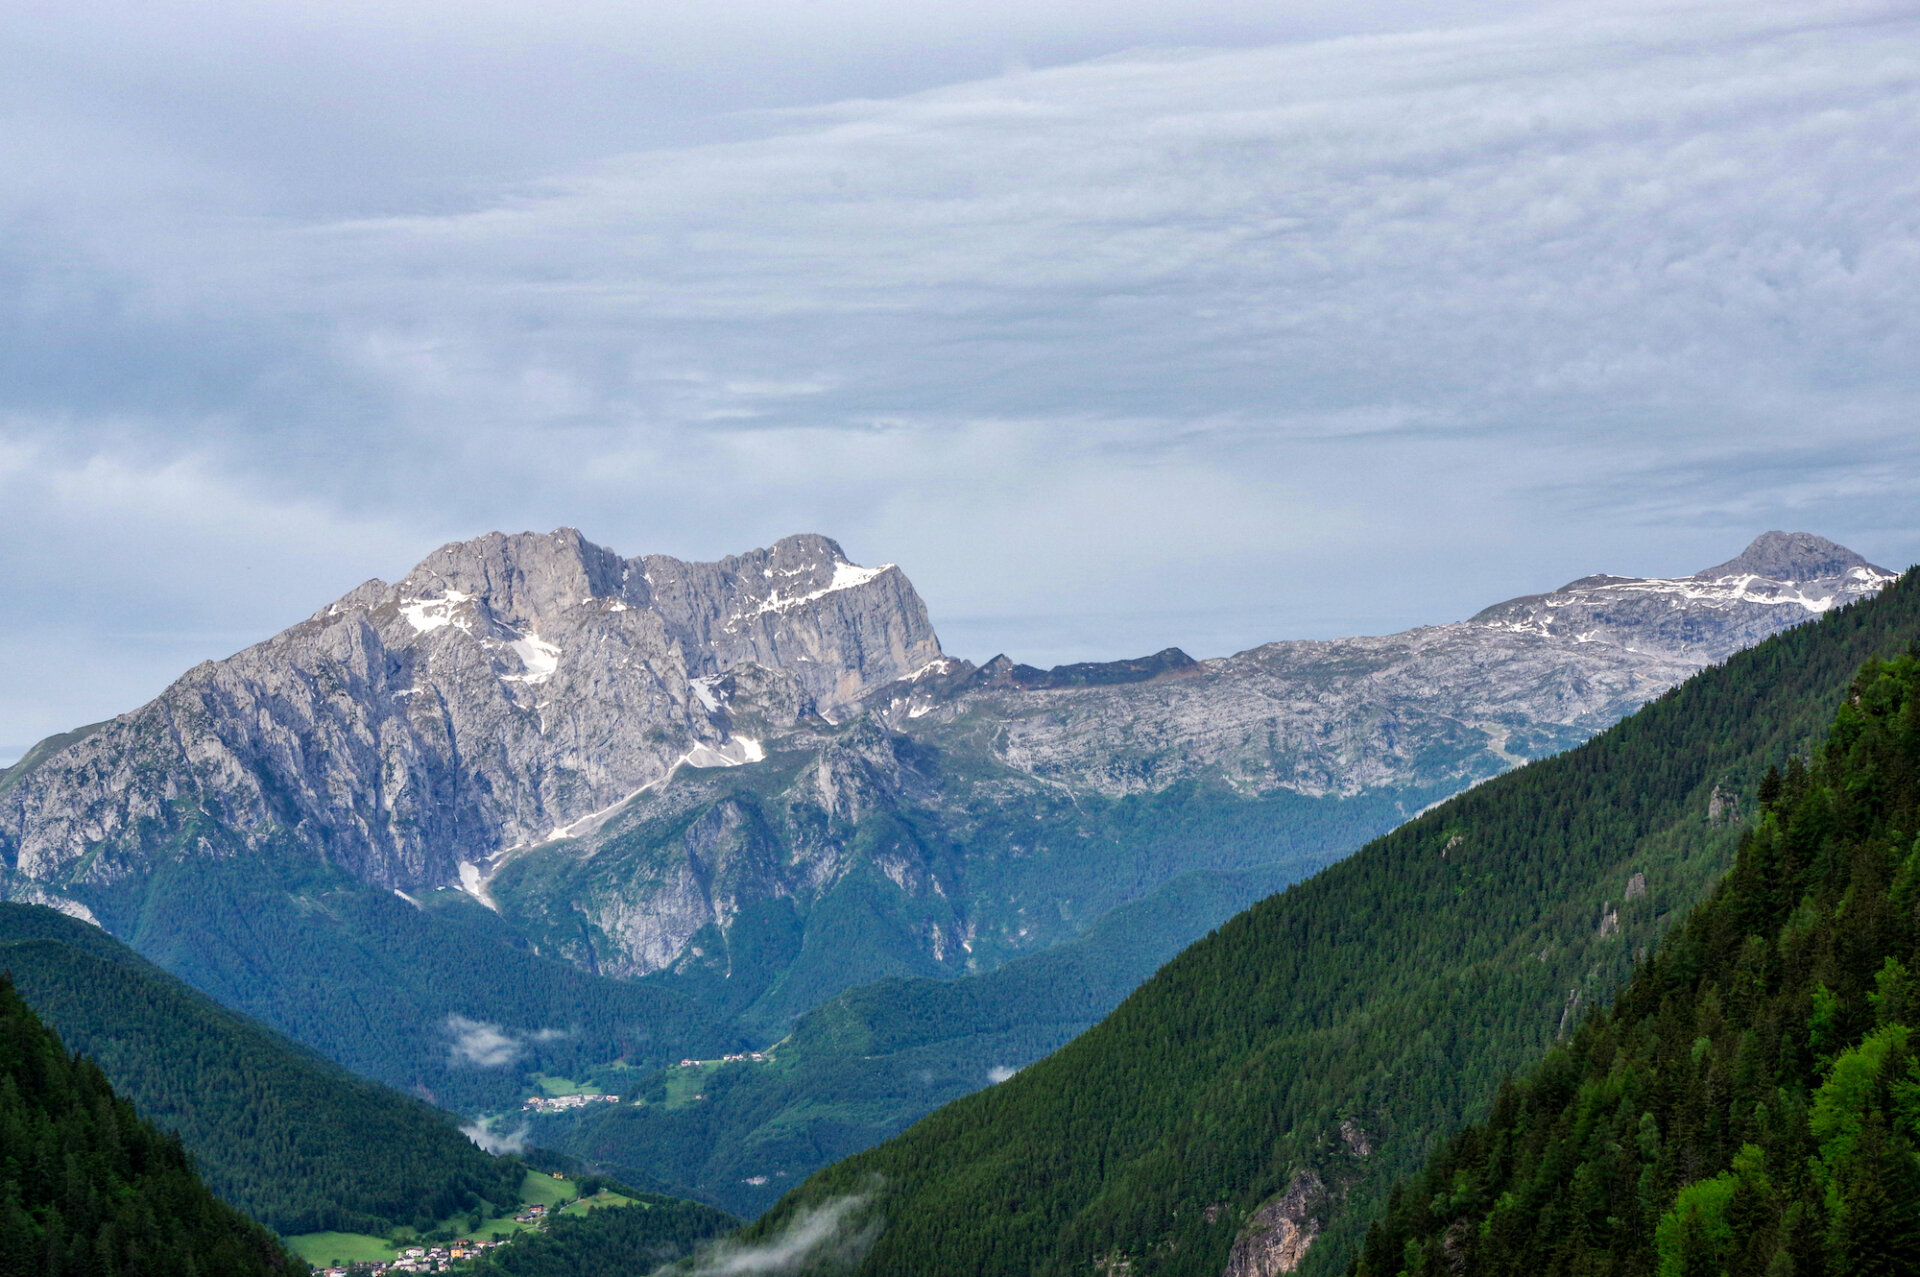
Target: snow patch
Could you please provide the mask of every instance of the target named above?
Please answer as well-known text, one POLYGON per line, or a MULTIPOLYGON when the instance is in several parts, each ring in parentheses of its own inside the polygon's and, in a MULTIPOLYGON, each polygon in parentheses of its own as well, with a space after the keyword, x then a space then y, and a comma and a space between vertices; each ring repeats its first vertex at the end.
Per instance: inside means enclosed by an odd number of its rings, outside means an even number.
POLYGON ((716 748, 699 742, 680 760, 687 765, 697 768, 730 767, 763 760, 766 754, 760 742, 750 738, 736 736, 716 748))
POLYGON ((689 685, 694 694, 709 712, 720 710, 721 700, 714 690, 714 686, 719 680, 715 678, 700 677, 689 679, 689 685))
MULTIPOLYGON (((641 786, 604 807, 565 824, 555 825, 546 836, 504 848, 492 855, 486 873, 474 866, 474 882, 484 892, 485 883, 511 858, 518 853, 546 843, 579 837, 593 832, 621 808, 648 791, 666 783, 684 765, 698 768, 727 767, 762 761, 766 756, 763 744, 752 738, 735 736, 717 748, 701 743, 672 762, 663 775, 641 786)), ((464 861, 461 867, 462 888, 494 908, 491 898, 474 892, 468 884, 467 865, 464 861)))
POLYGON ((521 674, 503 676, 503 681, 535 684, 547 682, 556 671, 562 654, 561 649, 541 639, 536 635, 529 635, 512 641, 508 645, 520 659, 523 669, 521 674))
POLYGON ((486 877, 480 867, 472 862, 462 861, 459 865, 460 889, 494 912, 500 913, 498 905, 487 890, 486 877))
POLYGON ((472 600, 472 595, 449 589, 439 597, 405 600, 399 606, 399 611, 417 632, 424 633, 449 625, 455 625, 463 629, 471 628, 469 622, 454 615, 455 608, 472 600))
POLYGON ((939 656, 930 660, 903 677, 904 681, 915 682, 930 675, 950 673, 957 668, 957 662, 947 656, 939 656))
MULTIPOLYGON (((1691 578, 1673 579, 1654 578, 1608 584, 1597 588, 1596 592, 1667 594, 1679 600, 1730 603, 1748 603, 1772 606, 1798 606, 1813 614, 1824 613, 1851 600, 1839 592, 1811 593, 1791 581, 1778 581, 1750 573, 1704 581, 1691 578)), ((1856 566, 1840 578, 1876 590, 1896 578, 1856 566)))
MULTIPOLYGON (((741 621, 769 613, 784 612, 818 600, 830 594, 864 585, 895 568, 895 564, 884 564, 876 568, 867 568, 845 562, 836 562, 832 578, 825 587, 801 595, 785 596, 776 588, 769 598, 730 622, 726 628, 732 629, 741 621)), ((810 569, 795 569, 786 571, 783 575, 794 575, 810 569)))
MULTIPOLYGON (((1721 605, 1750 604, 1778 607, 1797 607, 1817 616, 1891 583, 1895 576, 1856 566, 1842 575, 1840 588, 1814 593, 1793 581, 1780 581, 1748 573, 1704 581, 1697 578, 1617 578, 1598 584, 1556 592, 1537 600, 1542 610, 1520 619, 1488 622, 1488 628, 1553 637, 1554 610, 1603 601, 1609 595, 1667 596, 1676 608, 1692 602, 1721 605)), ((1594 630, 1572 636, 1576 642, 1598 641, 1600 635, 1594 630)))
POLYGON ((885 564, 877 568, 866 568, 844 562, 836 563, 833 579, 825 590, 829 592, 850 588, 865 584, 896 565, 885 564))

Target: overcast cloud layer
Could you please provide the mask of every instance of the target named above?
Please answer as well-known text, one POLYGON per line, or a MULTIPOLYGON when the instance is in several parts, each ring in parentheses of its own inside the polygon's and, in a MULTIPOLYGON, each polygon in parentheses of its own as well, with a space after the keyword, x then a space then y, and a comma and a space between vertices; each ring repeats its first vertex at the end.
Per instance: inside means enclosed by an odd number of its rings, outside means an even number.
POLYGON ((877 7, 832 6, 809 28, 737 5, 702 25, 637 33, 587 6, 557 35, 501 4, 468 24, 424 4, 403 24, 288 6, 282 28, 213 4, 164 32, 128 7, 96 39, 29 5, 0 20, 41 73, 0 78, 0 535, 7 537, 0 740, 13 744, 131 707, 189 664, 271 634, 371 575, 396 576, 446 538, 569 524, 622 551, 717 557, 805 529, 836 535, 861 562, 899 561, 923 592, 949 651, 1047 661, 1126 656, 1174 643, 1206 656, 1264 641, 1438 622, 1592 571, 1683 573, 1724 559, 1771 526, 1821 531, 1896 569, 1920 556, 1920 4, 1478 7, 1441 31, 1430 8, 1117 10, 1100 30, 1038 5, 908 30, 877 7))

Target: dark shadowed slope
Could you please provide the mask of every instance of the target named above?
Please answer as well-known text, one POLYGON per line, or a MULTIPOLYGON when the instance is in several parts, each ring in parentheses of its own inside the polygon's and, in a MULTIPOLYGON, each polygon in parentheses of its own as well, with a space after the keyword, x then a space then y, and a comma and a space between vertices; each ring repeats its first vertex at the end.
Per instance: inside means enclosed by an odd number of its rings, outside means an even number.
POLYGON ((305 1272, 264 1229, 218 1201, 196 1177, 184 1149, 142 1120, 90 1061, 71 1056, 0 976, 0 1273, 7 1277, 191 1277, 206 1274, 252 1277, 305 1272))
POLYGON ((284 1234, 332 1229, 371 1230, 449 1215, 475 1196, 511 1204, 524 1168, 485 1154, 456 1129, 453 1118, 417 1100, 366 1081, 201 995, 92 926, 40 907, 0 903, 0 970, 10 971, 20 995, 71 1048, 94 1058, 117 1090, 162 1128, 177 1133, 218 1195, 284 1234))

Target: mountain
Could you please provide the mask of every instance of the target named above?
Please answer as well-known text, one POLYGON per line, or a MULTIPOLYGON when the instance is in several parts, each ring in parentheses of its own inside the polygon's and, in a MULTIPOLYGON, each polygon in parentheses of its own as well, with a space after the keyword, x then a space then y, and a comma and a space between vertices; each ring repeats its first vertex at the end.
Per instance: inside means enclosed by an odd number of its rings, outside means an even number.
POLYGON ((286 838, 373 883, 401 889, 450 885, 487 853, 541 839, 666 778, 677 765, 745 761, 758 747, 735 738, 708 712, 704 682, 746 665, 769 672, 765 694, 789 720, 817 710, 831 715, 869 687, 912 673, 940 655, 923 606, 897 568, 857 569, 824 537, 800 537, 718 564, 691 564, 658 555, 626 560, 566 529, 547 536, 493 536, 440 549, 395 586, 372 580, 292 629, 224 661, 200 664, 152 702, 5 776, 11 868, 30 881, 109 882, 139 871, 161 849, 205 855, 253 852, 286 838))
MULTIPOLYGON (((855 566, 832 540, 806 535, 712 564, 620 555, 568 531, 490 537, 443 547, 395 585, 371 581, 280 636, 187 674, 146 707, 42 745, 0 776, 0 894, 89 918, 202 991, 364 1074, 470 1114, 507 1112, 551 1077, 636 1095, 662 1067, 768 1046, 835 995, 879 982, 966 979, 1089 934, 1103 920, 1197 874, 1233 889, 1198 891, 1115 943, 1138 943, 1114 968, 1139 974, 1249 901, 1241 889, 1278 889, 1461 789, 1578 743, 1746 641, 1875 593, 1891 576, 1818 537, 1768 533, 1725 569, 1671 582, 1588 578, 1489 616, 1382 637, 1279 643, 1204 662, 1181 653, 1039 670, 999 658, 979 666, 943 654, 920 599, 899 568, 855 566)), ((714 1130, 769 1133, 708 1162, 681 1154, 684 1121, 618 1144, 616 1163, 751 1211, 771 1200, 782 1180, 906 1122, 994 1069, 1019 1068, 1107 1009, 1125 989, 1096 981, 1105 1000, 1016 998, 921 1058, 928 1086, 841 1089, 844 1071, 813 1041, 809 1081, 765 1123, 740 1110, 714 1130)))
POLYGON ((1339 1269, 1394 1178, 1413 1169, 1436 1138, 1481 1115, 1498 1079, 1526 1065, 1621 985, 1672 920, 1698 901, 1730 863, 1768 769, 1811 747, 1866 659, 1898 655, 1920 637, 1920 578, 1909 576, 1872 598, 1824 614, 1708 669, 1585 745, 1475 787, 1240 915, 1179 955, 1098 1025, 1008 1080, 944 1107, 895 1139, 816 1174, 748 1232, 763 1239, 833 1205, 885 1223, 859 1271, 970 1274, 1095 1272, 1255 1277, 1339 1269))
POLYGON ((1153 679, 1096 685, 1045 684, 990 665, 961 679, 952 693, 923 679, 892 695, 889 721, 932 739, 1001 733, 989 748, 995 757, 1033 775, 1114 794, 1164 788, 1185 778, 1225 784, 1242 793, 1355 794, 1384 787, 1466 783, 1580 742, 1688 675, 1782 629, 1876 592, 1894 577, 1850 551, 1810 534, 1768 532, 1731 562, 1679 580, 1587 576, 1551 592, 1496 604, 1467 621, 1374 638, 1272 643, 1228 658, 1160 667, 1153 679))
POLYGON ((1364 1277, 1399 1274, 1904 1273, 1920 1271, 1920 1015, 1913 974, 1920 966, 1920 853, 1911 836, 1920 823, 1920 655, 1869 663, 1851 686, 1823 751, 1764 780, 1760 808, 1725 882, 1634 976, 1611 1011, 1592 1015, 1571 1039, 1496 1096, 1486 1121, 1448 1140, 1417 1177, 1397 1188, 1354 1271, 1364 1277))
POLYGON ((70 1055, 16 994, 10 981, 0 974, 0 1272, 12 1277, 90 1277, 102 1273, 139 1277, 189 1277, 210 1272, 245 1277, 305 1272, 264 1229, 217 1200, 194 1175, 192 1164, 178 1142, 160 1134, 124 1099, 116 1096, 101 1071, 89 1061, 70 1055))
POLYGON ((1798 619, 1842 605, 1883 585, 1891 576, 1849 550, 1809 533, 1765 532, 1736 558, 1688 577, 1672 579, 1590 576, 1545 595, 1526 596, 1486 609, 1472 618, 1475 624, 1570 638, 1579 643, 1602 643, 1703 661, 1719 661, 1777 631, 1781 615, 1798 619))
POLYGON ((0 969, 9 972, 17 994, 72 1049, 91 1057, 114 1087, 150 1120, 178 1137, 218 1196, 284 1235, 323 1230, 379 1232, 420 1219, 439 1219, 479 1198, 512 1205, 524 1168, 480 1152, 445 1113, 359 1077, 220 1006, 95 928, 41 907, 0 903, 0 969))

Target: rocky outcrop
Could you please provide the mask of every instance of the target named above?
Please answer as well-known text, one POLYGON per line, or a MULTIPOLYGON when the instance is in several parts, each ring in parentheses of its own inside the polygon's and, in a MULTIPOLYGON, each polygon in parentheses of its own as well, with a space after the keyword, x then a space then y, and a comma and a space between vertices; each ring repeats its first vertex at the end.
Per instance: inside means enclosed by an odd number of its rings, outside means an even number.
POLYGON ((1200 663, 1190 672, 1131 685, 966 691, 949 702, 909 700, 893 710, 896 723, 929 737, 966 735, 985 723, 995 724, 997 758, 1034 776, 1114 795, 1156 791, 1190 779, 1253 794, 1284 789, 1311 796, 1348 795, 1383 786, 1459 786, 1584 739, 1684 678, 1696 665, 1605 646, 1573 648, 1549 638, 1458 625, 1426 628, 1387 637, 1273 644, 1234 656, 1200 663))
POLYGON ((970 938, 959 909, 960 883, 914 837, 883 834, 898 811, 925 810, 934 803, 933 780, 917 771, 911 742, 866 720, 819 736, 791 752, 802 761, 780 772, 780 783, 760 787, 694 780, 642 794, 587 837, 507 852, 488 865, 490 888, 509 917, 529 925, 538 937, 557 936, 553 949, 606 975, 638 976, 712 956, 694 943, 709 927, 722 946, 740 914, 762 902, 791 900, 805 911, 853 872, 865 872, 908 899, 927 903, 915 912, 913 938, 936 965, 962 949, 970 938), (594 940, 590 948, 564 938, 581 934, 581 923, 594 940))
POLYGON ((1319 1234, 1332 1204, 1330 1194, 1321 1177, 1310 1169, 1296 1172, 1285 1191, 1256 1210, 1234 1242, 1223 1277, 1275 1277, 1296 1271, 1319 1234))

